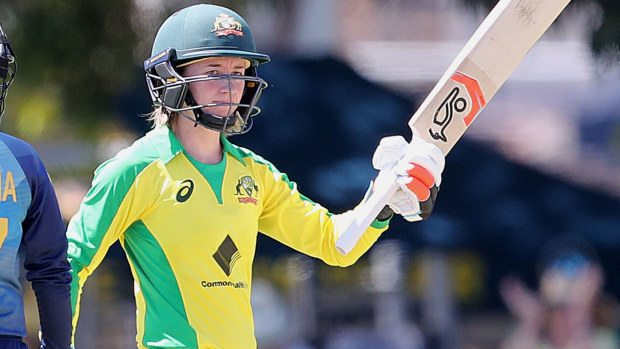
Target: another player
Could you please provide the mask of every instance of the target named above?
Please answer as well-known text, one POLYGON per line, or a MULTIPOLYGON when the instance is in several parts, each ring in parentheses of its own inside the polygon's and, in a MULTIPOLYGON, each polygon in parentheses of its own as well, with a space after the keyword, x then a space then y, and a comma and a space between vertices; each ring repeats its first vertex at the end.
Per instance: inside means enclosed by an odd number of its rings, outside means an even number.
MULTIPOLYGON (((40 348, 55 349, 65 349, 70 347, 71 323, 69 263, 66 256, 67 244, 64 225, 53 188, 46 170, 35 150, 28 143, 1 132, 0 134, 0 349, 28 349, 22 340, 26 335, 23 295, 19 277, 21 264, 25 267, 27 280, 31 281, 38 305, 42 339, 40 348)), ((4 110, 4 101, 9 87, 13 80, 16 70, 15 56, 7 37, 0 26, 0 117, 4 110)))
POLYGON ((616 315, 604 316, 616 312, 616 301, 604 292, 604 272, 594 249, 586 242, 571 236, 561 236, 550 241, 542 251, 540 258, 541 270, 539 277, 538 291, 529 289, 522 280, 511 276, 501 280, 500 292, 506 306, 517 321, 514 330, 502 341, 501 349, 519 349, 523 348, 544 349, 566 349, 577 348, 600 349, 620 349, 620 342, 614 322, 616 315))
MULTIPOLYGON (((90 190, 68 227, 69 255, 74 274, 72 291, 75 321, 77 321, 81 288, 87 277, 101 262, 111 244, 119 239, 128 258, 134 278, 137 309, 138 348, 256 348, 250 296, 257 231, 305 254, 318 258, 331 265, 348 266, 369 249, 387 227, 394 210, 413 222, 430 215, 445 159, 439 149, 420 140, 417 147, 408 147, 402 138, 388 138, 375 154, 375 165, 386 171, 398 171, 402 189, 369 228, 352 252, 345 256, 337 252, 334 242, 357 211, 334 214, 300 194, 295 183, 266 160, 249 150, 232 144, 226 136, 248 132, 259 109, 255 106, 267 83, 257 76, 257 66, 269 61, 269 56, 257 52, 250 29, 242 17, 227 8, 203 4, 185 8, 170 16, 161 26, 155 39, 151 58, 145 61, 147 84, 156 108, 151 117, 154 129, 98 168, 90 190), (404 165, 395 167, 397 160, 404 157, 404 165)), ((390 184, 378 179, 374 187, 390 184)))

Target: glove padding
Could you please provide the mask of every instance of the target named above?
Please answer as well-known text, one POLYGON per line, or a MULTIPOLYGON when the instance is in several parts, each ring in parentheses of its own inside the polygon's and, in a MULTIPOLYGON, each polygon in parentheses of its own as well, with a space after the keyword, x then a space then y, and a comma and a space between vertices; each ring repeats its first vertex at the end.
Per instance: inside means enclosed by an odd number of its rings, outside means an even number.
MULTIPOLYGON (((429 217, 432 212, 441 181, 441 175, 445 165, 444 155, 438 147, 414 135, 410 144, 401 136, 386 137, 382 139, 373 156, 372 162, 374 168, 380 171, 373 184, 373 191, 377 191, 381 186, 392 186, 395 177, 399 188, 387 204, 392 211, 403 216, 408 222, 420 221, 429 217)), ((385 209, 381 214, 385 217, 385 209)))

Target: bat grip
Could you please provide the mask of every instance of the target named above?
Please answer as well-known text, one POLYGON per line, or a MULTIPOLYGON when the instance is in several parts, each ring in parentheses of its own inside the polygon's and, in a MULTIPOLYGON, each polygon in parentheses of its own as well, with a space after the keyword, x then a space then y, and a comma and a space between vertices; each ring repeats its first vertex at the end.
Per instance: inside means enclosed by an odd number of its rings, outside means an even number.
POLYGON ((398 189, 398 185, 396 182, 396 175, 392 174, 394 180, 389 182, 391 186, 384 186, 378 190, 373 192, 367 200, 355 209, 354 217, 351 223, 336 241, 336 248, 340 254, 345 255, 349 253, 354 248, 361 237, 383 208, 391 197, 395 194, 398 189))

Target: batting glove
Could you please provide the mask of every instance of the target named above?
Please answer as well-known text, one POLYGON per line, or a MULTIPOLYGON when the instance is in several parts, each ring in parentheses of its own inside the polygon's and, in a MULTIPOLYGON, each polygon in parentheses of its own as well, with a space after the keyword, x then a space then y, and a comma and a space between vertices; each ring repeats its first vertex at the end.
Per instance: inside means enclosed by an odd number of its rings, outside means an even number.
POLYGON ((441 177, 445 164, 444 155, 438 147, 414 135, 410 144, 401 135, 382 138, 373 156, 372 162, 374 168, 380 171, 372 186, 372 190, 376 191, 383 186, 392 186, 395 178, 399 188, 388 202, 386 207, 377 218, 381 219, 390 214, 389 210, 401 215, 408 221, 412 222, 424 220, 430 216, 432 212, 441 181, 441 177))

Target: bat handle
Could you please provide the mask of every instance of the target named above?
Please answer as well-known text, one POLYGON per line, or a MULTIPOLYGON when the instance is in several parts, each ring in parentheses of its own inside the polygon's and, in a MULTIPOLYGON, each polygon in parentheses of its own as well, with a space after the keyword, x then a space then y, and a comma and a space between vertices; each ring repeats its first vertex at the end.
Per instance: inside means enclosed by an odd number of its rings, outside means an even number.
POLYGON ((354 248, 361 237, 384 207, 388 201, 396 192, 398 188, 396 181, 396 174, 392 173, 393 179, 391 186, 385 186, 379 190, 373 192, 368 199, 357 208, 351 223, 336 241, 336 248, 340 254, 345 255, 349 253, 354 248))

